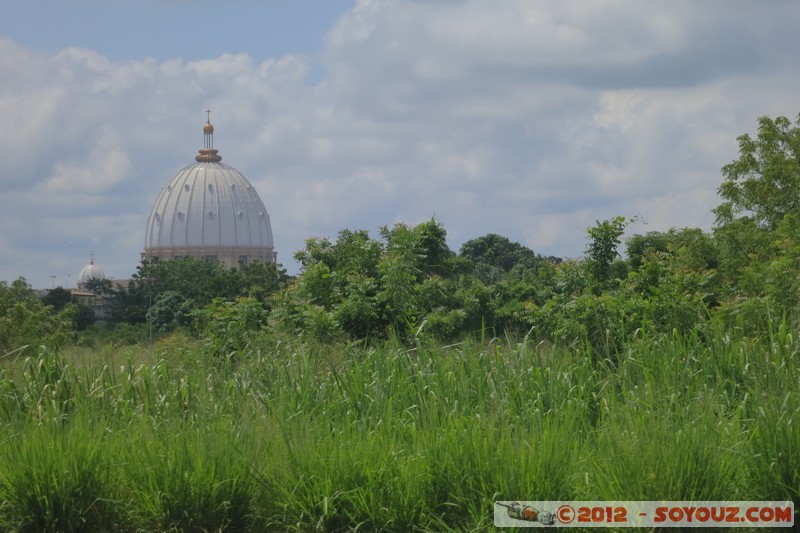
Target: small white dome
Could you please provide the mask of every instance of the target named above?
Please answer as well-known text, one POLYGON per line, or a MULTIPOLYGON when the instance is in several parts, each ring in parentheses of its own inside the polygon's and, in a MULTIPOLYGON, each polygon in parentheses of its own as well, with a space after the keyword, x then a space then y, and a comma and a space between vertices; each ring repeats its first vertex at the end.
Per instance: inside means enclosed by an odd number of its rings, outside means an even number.
POLYGON ((98 279, 102 280, 106 279, 104 272, 99 266, 95 264, 93 255, 89 263, 83 267, 79 275, 78 280, 79 283, 83 284, 87 283, 90 279, 98 279))

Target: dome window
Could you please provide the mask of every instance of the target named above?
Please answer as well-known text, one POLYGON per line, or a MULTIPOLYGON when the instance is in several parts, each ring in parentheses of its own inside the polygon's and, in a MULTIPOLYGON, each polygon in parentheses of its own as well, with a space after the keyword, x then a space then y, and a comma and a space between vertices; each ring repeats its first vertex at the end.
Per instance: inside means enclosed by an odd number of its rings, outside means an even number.
POLYGON ((215 218, 215 213, 213 211, 209 211, 208 214, 208 218, 212 220, 215 218))
POLYGON ((184 217, 184 213, 183 215, 182 211, 178 211, 177 216, 177 217, 179 221, 183 221, 184 217))
POLYGON ((184 188, 187 193, 190 189, 190 187, 188 183, 184 185, 184 188))
POLYGON ((243 213, 242 211, 238 211, 237 213, 237 217, 240 219, 244 218, 243 217, 243 213))
POLYGON ((213 194, 214 190, 213 189, 213 185, 211 184, 209 184, 208 187, 209 192, 213 194))

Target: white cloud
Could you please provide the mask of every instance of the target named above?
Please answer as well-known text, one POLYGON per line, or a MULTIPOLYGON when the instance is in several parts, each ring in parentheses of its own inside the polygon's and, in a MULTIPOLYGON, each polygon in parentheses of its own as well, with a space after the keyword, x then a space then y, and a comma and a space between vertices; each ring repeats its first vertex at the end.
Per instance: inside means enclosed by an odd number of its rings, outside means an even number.
POLYGON ((786 42, 795 8, 791 2, 770 3, 674 2, 654 5, 626 0, 531 2, 527 0, 480 1, 360 0, 327 34, 321 58, 293 55, 261 59, 250 53, 223 54, 198 61, 111 61, 97 51, 69 47, 48 56, 0 38, 0 67, 8 74, 0 88, 0 151, 4 157, 0 201, 0 280, 24 275, 41 287, 56 270, 78 272, 92 250, 107 273, 121 278, 135 271, 148 211, 163 185, 201 148, 204 110, 210 106, 223 161, 237 167, 253 182, 270 210, 280 260, 294 270, 290 256, 309 236, 334 235, 344 227, 375 230, 381 225, 425 220, 434 214, 445 224, 454 249, 464 241, 490 232, 501 233, 547 255, 578 256, 584 251, 586 226, 615 215, 642 215, 648 224, 642 231, 688 226, 710 227, 720 167, 736 157, 736 135, 754 129, 758 115, 796 115, 796 88, 800 81, 800 62, 786 42))
POLYGON ((124 181, 131 175, 133 169, 127 153, 118 147, 109 147, 99 146, 93 148, 85 165, 74 162, 60 162, 55 163, 51 176, 43 183, 36 187, 36 191, 39 196, 47 196, 51 194, 62 194, 75 193, 92 195, 107 190, 111 187, 124 181))

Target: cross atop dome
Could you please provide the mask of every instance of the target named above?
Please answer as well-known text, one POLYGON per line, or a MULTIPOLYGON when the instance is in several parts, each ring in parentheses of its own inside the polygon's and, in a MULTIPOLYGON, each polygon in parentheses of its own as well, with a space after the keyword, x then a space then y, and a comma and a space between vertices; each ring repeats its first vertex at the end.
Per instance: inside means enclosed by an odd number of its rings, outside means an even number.
MULTIPOLYGON (((204 134, 213 136, 214 129, 213 125, 210 122, 210 109, 206 109, 207 115, 207 122, 203 128, 204 134)), ((212 147, 206 146, 205 148, 214 148, 212 147)))

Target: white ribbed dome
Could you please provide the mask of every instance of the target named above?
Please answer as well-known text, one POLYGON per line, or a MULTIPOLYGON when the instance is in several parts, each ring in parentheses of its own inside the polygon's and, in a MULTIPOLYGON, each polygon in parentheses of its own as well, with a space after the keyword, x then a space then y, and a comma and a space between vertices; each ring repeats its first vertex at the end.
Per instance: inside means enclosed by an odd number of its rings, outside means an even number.
POLYGON ((87 283, 89 280, 94 279, 104 280, 106 277, 103 270, 99 266, 95 264, 93 255, 89 263, 83 267, 79 275, 78 279, 78 283, 83 284, 87 283))
POLYGON ((179 171, 162 190, 148 217, 143 259, 172 259, 186 256, 205 257, 220 261, 229 266, 235 266, 241 261, 275 262, 276 258, 269 215, 257 192, 245 177, 234 168, 221 162, 209 139, 213 133, 206 132, 206 148, 197 156, 198 162, 179 171))

